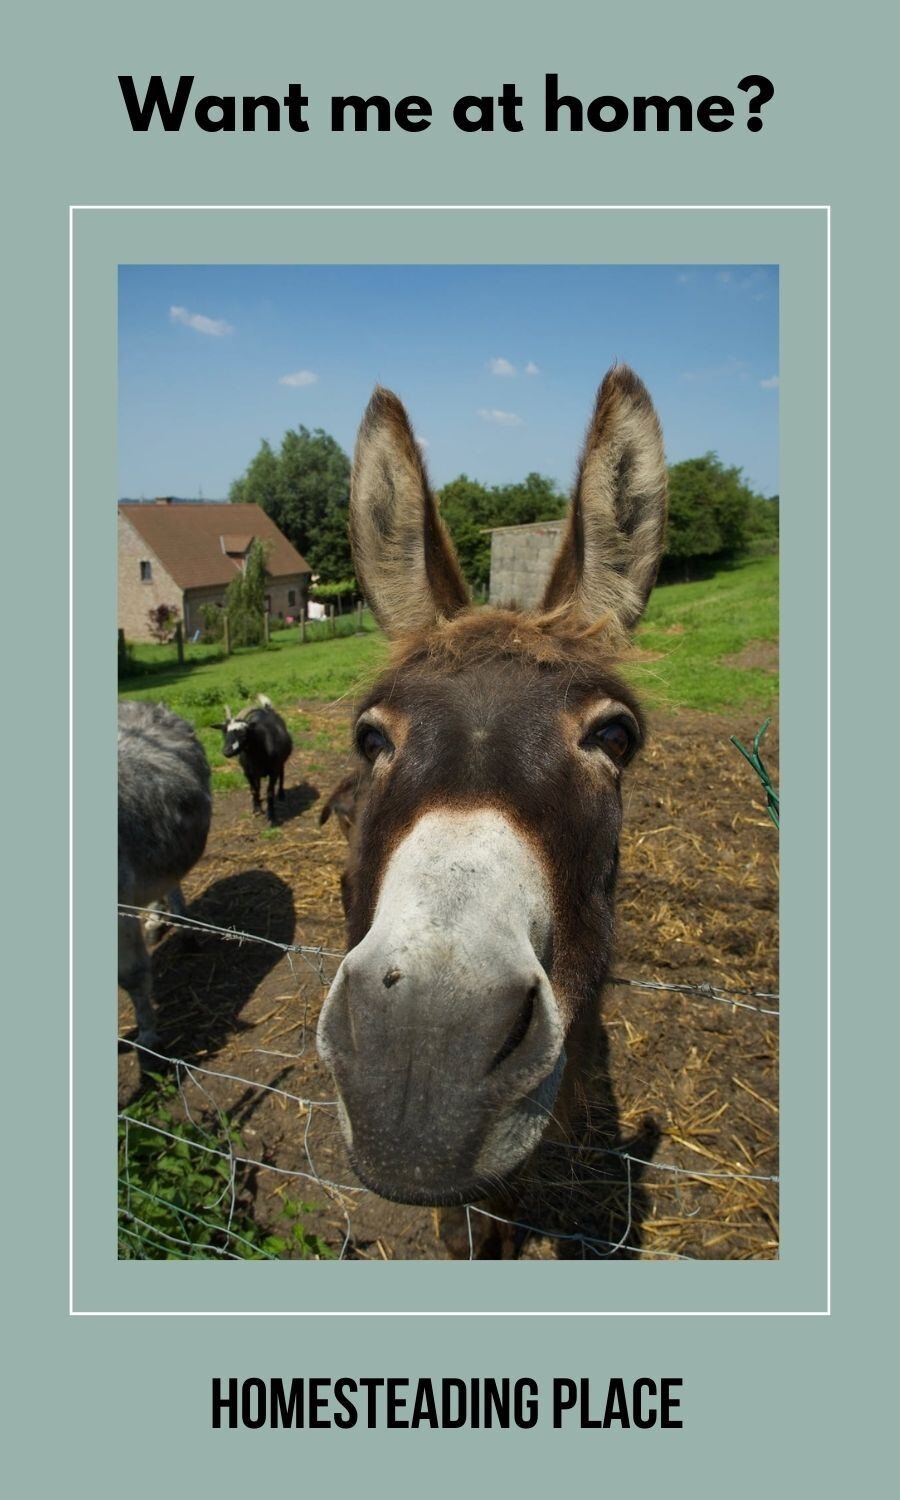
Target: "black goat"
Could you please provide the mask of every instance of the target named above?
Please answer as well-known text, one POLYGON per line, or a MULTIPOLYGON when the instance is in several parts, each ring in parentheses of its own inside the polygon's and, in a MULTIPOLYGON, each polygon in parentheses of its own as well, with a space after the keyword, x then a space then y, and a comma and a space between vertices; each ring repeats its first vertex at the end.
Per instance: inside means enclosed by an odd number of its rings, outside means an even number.
POLYGON ((270 824, 275 824, 274 806, 275 788, 277 782, 279 800, 284 800, 284 766, 293 749, 293 741, 282 718, 276 711, 268 698, 260 694, 258 700, 260 706, 243 709, 236 715, 232 715, 230 708, 225 706, 226 722, 213 726, 221 729, 224 736, 223 753, 228 758, 238 758, 251 789, 254 812, 262 811, 260 789, 262 780, 268 777, 267 798, 267 817, 270 824))

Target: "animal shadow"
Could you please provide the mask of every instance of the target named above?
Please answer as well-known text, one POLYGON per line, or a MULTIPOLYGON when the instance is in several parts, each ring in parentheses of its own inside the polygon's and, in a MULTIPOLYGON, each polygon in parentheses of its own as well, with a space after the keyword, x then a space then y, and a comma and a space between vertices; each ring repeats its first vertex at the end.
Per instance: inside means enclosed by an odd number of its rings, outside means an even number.
POLYGON ((154 993, 164 1053, 187 1060, 219 1049, 234 1032, 247 1028, 240 1016, 260 985, 283 956, 279 944, 291 944, 295 934, 294 898, 287 884, 269 870, 253 869, 212 882, 188 908, 187 917, 211 926, 259 935, 265 942, 231 940, 220 933, 172 927, 153 950, 154 993))
POLYGON ((320 795, 318 788, 308 782, 301 782, 299 785, 286 787, 284 800, 276 799, 275 808, 276 825, 279 825, 303 814, 317 801, 320 795))
POLYGON ((261 827, 277 828, 302 815, 318 800, 320 793, 318 788, 306 781, 294 786, 286 786, 283 799, 276 795, 274 803, 274 824, 268 825, 265 814, 265 800, 260 808, 249 810, 254 820, 261 827))
MULTIPOLYGON (((635 1135, 623 1137, 609 1066, 609 1044, 605 1028, 600 1026, 592 1068, 586 1070, 582 1098, 565 1140, 545 1140, 522 1187, 522 1198, 514 1216, 522 1224, 549 1235, 557 1259, 628 1259, 639 1255, 643 1241, 642 1227, 649 1208, 644 1176, 663 1134, 655 1120, 647 1115, 635 1135)), ((519 1229, 519 1254, 530 1233, 519 1229)))

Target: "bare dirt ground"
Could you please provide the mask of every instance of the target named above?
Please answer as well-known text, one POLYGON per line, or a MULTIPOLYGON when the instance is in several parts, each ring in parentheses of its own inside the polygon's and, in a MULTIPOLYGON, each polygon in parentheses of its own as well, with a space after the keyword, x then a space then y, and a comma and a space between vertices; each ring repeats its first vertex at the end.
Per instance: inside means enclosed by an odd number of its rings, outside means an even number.
POLYGON ((739 652, 723 656, 721 660, 724 665, 745 669, 759 669, 774 674, 779 670, 779 647, 777 641, 752 640, 739 652))
MULTIPOLYGON (((614 986, 604 997, 605 1037, 584 1125, 572 1143, 544 1150, 516 1208, 515 1252, 527 1257, 612 1256, 769 1259, 777 1252, 778 1050, 777 1000, 740 995, 745 1009, 713 998, 614 986)), ((358 1186, 340 1140, 330 1081, 315 1051, 315 1020, 338 959, 174 930, 155 949, 155 982, 167 1052, 191 1065, 179 1071, 184 1101, 196 1119, 225 1109, 241 1134, 236 1153, 257 1164, 240 1170, 241 1201, 267 1228, 284 1228, 284 1197, 304 1202, 303 1222, 340 1255, 379 1259, 446 1258, 429 1211, 390 1204, 358 1186)), ((681 712, 654 717, 650 743, 629 775, 625 798, 615 974, 625 978, 778 992, 778 838, 754 773, 728 741, 732 733, 750 744, 760 719, 681 712)), ((253 818, 246 790, 218 793, 207 853, 184 885, 191 918, 287 944, 343 950, 339 879, 346 847, 334 820, 319 828, 318 805, 348 765, 337 730, 347 709, 303 706, 315 733, 298 737, 277 833, 253 818)), ((134 1048, 123 1047, 120 1057, 120 1102, 127 1105, 140 1088, 134 1048)), ((777 736, 774 724, 764 741, 764 757, 777 781, 777 736)), ((120 1036, 134 1036, 131 1005, 119 994, 120 1036)))

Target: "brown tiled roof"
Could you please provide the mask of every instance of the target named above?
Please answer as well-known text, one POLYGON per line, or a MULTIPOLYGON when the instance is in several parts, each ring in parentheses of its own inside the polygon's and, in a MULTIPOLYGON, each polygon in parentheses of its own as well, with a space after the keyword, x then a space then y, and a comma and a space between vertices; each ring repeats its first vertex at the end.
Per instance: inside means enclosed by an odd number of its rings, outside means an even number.
POLYGON ((239 534, 231 533, 224 533, 220 539, 222 550, 228 555, 234 554, 242 556, 248 551, 254 536, 250 533, 239 534))
POLYGON ((312 572, 308 564, 261 508, 251 504, 184 503, 170 504, 141 504, 122 502, 118 508, 143 539, 178 586, 183 589, 228 584, 240 570, 240 558, 227 554, 238 549, 224 544, 244 543, 240 550, 245 551, 253 538, 259 538, 267 546, 267 572, 273 578, 312 572))

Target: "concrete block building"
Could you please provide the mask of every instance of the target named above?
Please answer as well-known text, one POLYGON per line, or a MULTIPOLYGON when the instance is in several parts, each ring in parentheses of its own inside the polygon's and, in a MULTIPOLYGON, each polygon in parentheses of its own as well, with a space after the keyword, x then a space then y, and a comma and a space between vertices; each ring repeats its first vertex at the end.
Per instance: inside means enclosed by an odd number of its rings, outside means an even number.
POLYGON ((564 519, 497 528, 491 530, 491 557, 489 603, 498 607, 516 606, 523 609, 533 609, 540 605, 565 523, 564 519))

